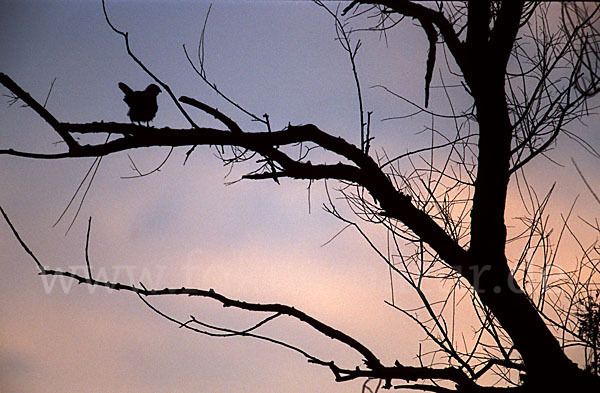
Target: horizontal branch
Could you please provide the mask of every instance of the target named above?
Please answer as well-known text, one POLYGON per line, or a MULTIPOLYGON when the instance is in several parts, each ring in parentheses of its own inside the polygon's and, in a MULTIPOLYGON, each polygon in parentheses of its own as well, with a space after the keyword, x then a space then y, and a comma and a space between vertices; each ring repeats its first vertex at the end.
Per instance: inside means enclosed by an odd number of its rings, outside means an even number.
MULTIPOLYGON (((396 361, 393 367, 384 367, 374 353, 361 343, 350 336, 326 324, 291 306, 275 303, 266 304, 248 302, 229 298, 211 289, 206 290, 193 288, 177 288, 147 289, 141 282, 139 287, 133 285, 93 279, 86 248, 86 263, 88 267, 88 278, 71 272, 45 268, 21 237, 4 210, 0 206, 0 212, 21 246, 35 262, 41 275, 61 276, 70 278, 82 284, 107 288, 118 291, 128 291, 143 296, 185 295, 212 299, 219 302, 225 307, 231 307, 249 311, 273 313, 275 315, 286 315, 306 324, 322 334, 353 349, 362 355, 367 369, 343 369, 336 366, 334 362, 325 362, 309 356, 309 360, 320 365, 327 365, 335 375, 337 381, 345 381, 360 378, 373 378, 385 380, 389 383, 392 379, 399 379, 407 381, 430 380, 443 380, 455 382, 459 386, 466 388, 480 388, 462 371, 454 367, 449 367, 442 369, 436 369, 428 367, 417 367, 405 366, 396 361)), ((86 244, 89 240, 89 227, 86 244)))
POLYGON ((246 302, 229 298, 211 289, 207 290, 183 287, 179 288, 148 289, 141 287, 139 288, 133 285, 123 284, 118 282, 114 283, 89 278, 70 272, 43 268, 39 274, 44 275, 51 275, 68 277, 75 280, 80 284, 86 284, 96 286, 104 287, 118 291, 122 290, 132 292, 144 296, 179 295, 183 295, 209 298, 222 303, 223 307, 232 307, 249 311, 262 312, 271 312, 289 316, 307 324, 319 332, 330 338, 340 342, 354 349, 362 355, 367 366, 372 369, 379 369, 381 364, 377 357, 367 348, 358 341, 342 332, 323 323, 301 311, 293 307, 277 303, 269 304, 246 302))
POLYGON ((85 284, 104 287, 119 291, 123 290, 135 293, 144 296, 179 295, 183 295, 209 298, 222 303, 223 307, 231 307, 249 311, 278 313, 282 315, 287 315, 307 324, 319 332, 330 338, 340 342, 354 349, 364 357, 365 363, 369 368, 376 369, 380 368, 381 364, 377 357, 367 348, 358 341, 342 332, 323 323, 301 311, 293 307, 275 303, 271 304, 255 303, 232 299, 216 292, 212 289, 207 290, 183 287, 179 288, 148 289, 120 283, 112 283, 108 281, 102 281, 91 278, 87 278, 80 275, 69 272, 49 269, 45 269, 39 274, 46 275, 55 275, 68 277, 85 284))
POLYGON ((359 148, 343 139, 325 132, 312 124, 290 125, 280 131, 268 132, 243 132, 237 123, 221 112, 189 97, 181 97, 181 101, 214 116, 227 126, 228 130, 209 128, 199 128, 177 129, 168 127, 160 128, 149 127, 128 123, 104 122, 78 123, 59 122, 8 77, 4 76, 0 81, 18 96, 33 105, 38 113, 55 128, 68 143, 73 134, 94 134, 101 133, 124 136, 105 143, 92 145, 69 145, 69 152, 53 154, 29 153, 3 149, 0 154, 45 159, 76 157, 99 157, 131 149, 153 147, 204 146, 228 146, 244 148, 262 155, 270 162, 278 164, 280 173, 274 172, 268 175, 251 174, 247 178, 276 178, 282 175, 299 179, 333 179, 347 181, 363 187, 378 201, 384 215, 400 221, 431 247, 450 265, 465 272, 469 264, 469 259, 465 250, 453 239, 428 215, 413 205, 410 197, 397 190, 394 185, 376 162, 359 148), (340 162, 333 164, 313 164, 309 161, 295 160, 279 149, 280 146, 286 146, 308 142, 313 143, 328 152, 336 154, 348 163, 340 162))
MULTIPOLYGON (((139 288, 133 285, 123 284, 119 282, 113 283, 109 281, 97 280, 92 277, 86 277, 74 273, 46 268, 39 260, 23 240, 5 212, 0 205, 0 212, 23 249, 27 252, 37 265, 40 275, 51 275, 68 277, 75 280, 80 284, 104 287, 118 291, 123 290, 146 296, 175 295, 184 295, 210 298, 222 303, 223 307, 232 307, 250 311, 276 313, 289 316, 305 323, 326 336, 347 345, 361 354, 364 358, 366 366, 372 369, 378 369, 382 367, 380 361, 371 351, 358 341, 342 332, 329 326, 318 320, 293 307, 280 304, 269 304, 253 303, 232 299, 216 292, 212 289, 206 290, 182 287, 178 288, 146 289, 143 285, 139 288)), ((88 264, 88 273, 91 271, 88 264)))
POLYGON ((427 243, 451 266, 463 268, 468 265, 467 253, 454 240, 425 213, 413 205, 410 198, 397 190, 385 174, 375 162, 358 148, 342 139, 325 133, 312 124, 289 126, 283 130, 271 132, 247 132, 239 133, 211 128, 183 129, 146 127, 129 123, 93 122, 91 123, 61 123, 61 127, 71 133, 89 134, 98 133, 111 133, 125 136, 103 144, 91 145, 82 145, 72 152, 49 155, 3 150, 0 154, 4 154, 38 158, 97 157, 132 149, 152 147, 205 146, 221 145, 242 147, 256 152, 281 165, 286 176, 301 179, 334 179, 352 182, 366 188, 379 203, 385 215, 403 222, 406 226, 427 243), (356 164, 352 165, 339 162, 335 164, 315 164, 295 160, 273 146, 283 146, 306 142, 311 142, 356 164))
POLYGON ((405 366, 396 361, 394 366, 390 367, 385 367, 375 370, 361 370, 363 369, 348 370, 336 369, 331 367, 338 381, 345 381, 360 378, 368 378, 381 379, 388 382, 388 388, 391 380, 396 379, 401 379, 408 382, 412 381, 427 380, 444 380, 454 382, 464 388, 473 388, 477 386, 464 372, 454 367, 449 367, 442 369, 437 369, 429 367, 419 367, 405 366))
POLYGON ((61 159, 73 157, 73 154, 68 152, 58 153, 39 153, 19 151, 12 149, 0 149, 0 155, 8 155, 27 158, 40 159, 61 159))

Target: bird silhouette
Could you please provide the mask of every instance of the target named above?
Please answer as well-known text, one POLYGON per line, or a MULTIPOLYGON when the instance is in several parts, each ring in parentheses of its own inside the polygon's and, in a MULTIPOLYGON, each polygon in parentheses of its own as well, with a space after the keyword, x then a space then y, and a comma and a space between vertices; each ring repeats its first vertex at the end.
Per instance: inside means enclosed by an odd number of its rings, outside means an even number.
POLYGON ((127 114, 132 122, 136 122, 139 124, 144 121, 148 127, 150 121, 155 117, 158 109, 157 96, 161 91, 159 87, 155 84, 148 85, 146 89, 142 91, 135 91, 133 90, 123 82, 119 82, 118 85, 125 95, 123 101, 129 106, 129 110, 127 114))

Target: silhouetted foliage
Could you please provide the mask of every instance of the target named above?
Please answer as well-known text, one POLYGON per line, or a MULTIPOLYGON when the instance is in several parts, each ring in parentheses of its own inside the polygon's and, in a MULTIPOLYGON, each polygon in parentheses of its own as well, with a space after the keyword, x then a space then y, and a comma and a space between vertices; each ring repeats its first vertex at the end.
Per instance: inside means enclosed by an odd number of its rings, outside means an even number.
POLYGON ((577 316, 579 323, 579 333, 586 344, 586 370, 598 375, 600 374, 600 301, 599 297, 600 291, 597 290, 594 297, 590 296, 580 301, 577 316))

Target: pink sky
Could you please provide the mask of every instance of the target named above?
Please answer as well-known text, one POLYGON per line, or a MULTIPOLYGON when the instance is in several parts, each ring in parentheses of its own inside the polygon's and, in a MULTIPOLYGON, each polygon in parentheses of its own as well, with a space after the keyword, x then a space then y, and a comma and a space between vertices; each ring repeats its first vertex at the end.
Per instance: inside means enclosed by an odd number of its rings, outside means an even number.
MULTIPOLYGON (((351 229, 321 248, 344 225, 320 208, 326 202, 323 183, 313 184, 308 205, 307 183, 284 180, 279 186, 270 181, 224 184, 245 174, 242 166, 225 179, 227 171, 209 148, 198 148, 184 167, 185 149, 177 149, 161 172, 141 179, 121 179, 134 174, 125 153, 105 158, 72 230, 64 235, 75 210, 53 228, 92 160, 39 161, 0 155, 0 202, 26 241, 46 266, 83 271, 87 218, 93 216, 90 252, 94 268, 112 280, 139 281, 156 286, 212 288, 230 297, 259 302, 291 304, 362 341, 387 363, 397 359, 410 365, 423 335, 415 326, 383 303, 390 298, 388 268, 351 229)), ((361 382, 336 384, 328 369, 308 364, 302 356, 271 344, 243 338, 213 339, 183 330, 156 315, 131 293, 114 293, 36 274, 35 264, 23 252, 5 224, 0 224, 0 389, 4 392, 339 392, 360 391, 361 382)), ((256 2, 226 1, 213 4, 206 40, 208 76, 248 110, 269 114, 276 130, 288 124, 313 123, 328 132, 358 143, 356 94, 346 55, 335 41, 333 22, 323 10, 308 2, 256 2)), ((42 102, 53 79, 58 78, 46 107, 62 121, 128 121, 117 81, 142 90, 151 80, 127 57, 122 40, 107 27, 98 1, 0 1, 0 69, 42 102)), ((191 95, 230 114, 245 127, 260 128, 208 90, 187 65, 181 45, 196 48, 208 2, 160 2, 108 1, 108 11, 115 25, 129 32, 133 51, 179 95, 191 95)), ((385 146, 390 154, 428 144, 416 135, 429 121, 381 122, 382 118, 411 112, 411 108, 370 85, 383 84, 422 103, 426 48, 423 34, 409 22, 389 37, 389 46, 376 35, 364 35, 358 63, 368 110, 374 110, 375 149, 385 146)), ((560 151, 552 153, 564 167, 540 159, 531 165, 532 180, 544 194, 556 180, 557 184, 552 213, 556 223, 579 193, 578 214, 595 217, 599 211, 569 162, 574 156, 599 191, 598 162, 565 137, 560 151)), ((0 147, 40 152, 59 152, 58 136, 28 108, 0 105, 0 147)), ((256 316, 225 309, 208 300, 167 298, 153 300, 161 309, 181 318, 192 315, 209 322, 243 329, 257 320, 256 316)), ((361 358, 304 327, 282 319, 265 331, 351 368, 359 364, 361 358)), ((154 126, 186 127, 185 122, 163 92, 154 126)), ((140 169, 150 170, 163 160, 167 149, 129 152, 140 169)), ((579 133, 595 146, 599 146, 598 116, 589 118, 579 133)), ((565 264, 573 263, 577 253, 565 252, 565 264)), ((432 94, 432 105, 443 103, 441 95, 432 94)), ((201 114, 196 119, 203 124, 215 123, 201 114)), ((509 200, 509 207, 516 216, 516 199, 509 200)), ((395 296, 400 297, 409 290, 399 287, 395 296)), ((376 241, 385 241, 383 233, 375 233, 376 241)))

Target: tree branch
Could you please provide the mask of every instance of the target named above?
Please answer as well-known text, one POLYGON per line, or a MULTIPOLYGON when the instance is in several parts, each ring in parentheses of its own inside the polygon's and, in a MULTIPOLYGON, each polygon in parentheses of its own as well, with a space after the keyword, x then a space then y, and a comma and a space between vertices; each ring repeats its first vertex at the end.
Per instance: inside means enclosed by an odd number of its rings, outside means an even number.
POLYGON ((178 100, 182 102, 195 107, 211 115, 216 119, 220 121, 229 128, 232 132, 242 133, 242 130, 237 123, 228 116, 221 112, 217 109, 209 106, 199 101, 189 97, 185 96, 181 96, 178 100))
POLYGON ((446 44, 462 70, 465 63, 464 44, 460 41, 456 32, 453 27, 452 23, 447 19, 441 11, 437 11, 420 4, 406 0, 359 0, 352 2, 349 6, 345 8, 342 14, 343 15, 358 4, 372 4, 384 6, 400 14, 419 20, 424 28, 431 24, 437 27, 446 44))
POLYGON ((18 85, 7 75, 0 72, 0 83, 14 93, 17 97, 21 99, 52 127, 61 137, 68 146, 70 151, 75 151, 80 146, 67 131, 62 127, 63 123, 59 122, 46 108, 39 103, 18 85))
MULTIPOLYGON (((363 187, 379 202, 383 215, 399 220, 434 249, 446 263, 463 272, 470 264, 467 254, 430 216, 413 205, 410 197, 397 190, 394 185, 373 159, 359 148, 341 138, 328 134, 312 124, 295 126, 291 125, 280 131, 268 132, 234 132, 209 128, 176 129, 165 127, 160 129, 127 123, 103 122, 81 123, 65 123, 54 121, 55 126, 71 138, 70 133, 111 133, 125 136, 102 144, 78 146, 67 153, 51 154, 43 154, 19 152, 12 150, 1 150, 0 154, 13 155, 36 158, 100 157, 122 151, 138 148, 166 146, 170 147, 203 145, 232 146, 242 147, 258 153, 281 166, 287 176, 300 179, 334 179, 348 181, 363 187), (356 166, 342 163, 332 164, 313 164, 292 159, 274 146, 311 142, 330 152, 334 153, 355 164, 356 166)), ((215 110, 211 113, 217 116, 231 128, 236 129, 236 124, 226 116, 215 110)), ((20 97, 26 93, 13 82, 11 90, 20 97)), ((192 99, 186 99, 188 103, 200 103, 192 99)), ((211 111, 207 107, 200 105, 206 111, 211 111)), ((42 117, 48 112, 38 112, 42 117)), ((37 102, 30 97, 30 102, 37 102)))
POLYGON ((129 42, 129 34, 118 29, 114 26, 110 20, 106 7, 105 0, 102 1, 103 12, 107 23, 114 32, 123 37, 128 55, 133 59, 136 64, 149 76, 165 90, 181 113, 193 128, 198 128, 197 124, 192 119, 177 100, 175 95, 168 84, 164 82, 153 73, 150 70, 132 51, 129 42))
POLYGON ((502 71, 504 72, 514 45, 515 39, 520 26, 520 20, 524 4, 524 0, 515 0, 501 3, 501 7, 493 30, 491 31, 490 40, 490 53, 496 60, 497 66, 502 67, 502 71))
POLYGON ((109 281, 97 280, 91 277, 86 277, 70 272, 45 268, 35 255, 22 239, 5 212, 0 205, 0 212, 23 249, 27 252, 35 262, 41 275, 52 275, 68 277, 74 279, 80 284, 85 284, 109 288, 117 291, 123 290, 146 296, 175 295, 184 295, 210 298, 222 303, 223 307, 232 307, 250 311, 275 313, 289 316, 305 323, 326 336, 344 344, 360 353, 364 358, 366 366, 374 370, 382 367, 380 361, 371 351, 358 341, 342 332, 329 326, 293 307, 280 304, 271 304, 253 303, 232 299, 214 291, 213 289, 205 290, 184 287, 178 288, 148 289, 144 287, 139 288, 133 285, 123 284, 119 282, 113 283, 109 281))

